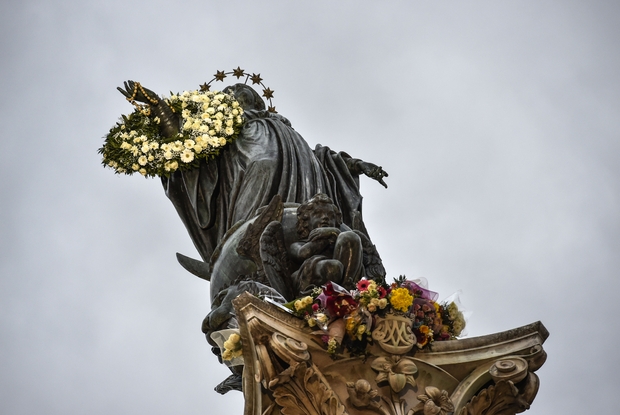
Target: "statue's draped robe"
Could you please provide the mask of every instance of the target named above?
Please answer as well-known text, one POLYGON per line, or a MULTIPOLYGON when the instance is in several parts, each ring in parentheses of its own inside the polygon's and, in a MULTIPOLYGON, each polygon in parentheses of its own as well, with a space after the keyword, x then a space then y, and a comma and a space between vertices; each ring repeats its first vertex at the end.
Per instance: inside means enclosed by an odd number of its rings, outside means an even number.
POLYGON ((185 225, 198 251, 205 262, 209 262, 215 248, 224 235, 236 222, 253 217, 257 208, 268 204, 274 195, 279 194, 284 202, 302 203, 318 193, 327 193, 343 213, 343 222, 353 228, 360 228, 361 200, 358 177, 350 173, 345 161, 351 157, 344 153, 337 153, 319 145, 313 152, 300 134, 294 130, 286 118, 267 111, 248 110, 244 114, 246 121, 238 138, 223 149, 218 157, 207 162, 203 160, 198 168, 186 171, 178 171, 168 178, 161 178, 167 196, 172 202, 185 225))

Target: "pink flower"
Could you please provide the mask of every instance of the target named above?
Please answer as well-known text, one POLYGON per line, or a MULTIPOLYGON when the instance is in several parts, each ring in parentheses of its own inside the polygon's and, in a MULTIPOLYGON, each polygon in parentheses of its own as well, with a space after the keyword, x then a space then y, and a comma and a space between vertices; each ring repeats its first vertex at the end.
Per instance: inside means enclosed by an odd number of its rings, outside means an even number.
POLYGON ((358 281, 357 286, 358 290, 361 291, 367 291, 370 283, 370 281, 366 279, 362 279, 358 281))

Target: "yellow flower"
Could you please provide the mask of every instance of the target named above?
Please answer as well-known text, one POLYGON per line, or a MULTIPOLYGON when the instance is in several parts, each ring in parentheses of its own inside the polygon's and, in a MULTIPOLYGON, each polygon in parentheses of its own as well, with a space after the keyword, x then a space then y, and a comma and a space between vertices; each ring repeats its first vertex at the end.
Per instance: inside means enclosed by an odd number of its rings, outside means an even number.
POLYGON ((229 336, 229 340, 233 342, 233 343, 237 343, 241 340, 240 335, 236 333, 233 333, 229 336))
POLYGON ((366 331, 366 326, 363 324, 361 324, 357 329, 357 336, 360 341, 362 336, 366 331))
POLYGON ((428 326, 424 325, 423 325, 419 327, 419 331, 424 335, 424 339, 418 339, 417 346, 420 348, 424 347, 424 346, 434 339, 431 337, 433 336, 433 332, 428 326))
POLYGON ((458 311, 458 307, 455 302, 451 302, 447 307, 448 315, 451 320, 455 320, 457 318, 459 310, 458 311))
POLYGON ((357 324, 357 320, 353 317, 349 317, 351 318, 346 319, 346 326, 345 328, 347 333, 352 336, 356 334, 357 329, 356 328, 357 324))
POLYGON ((413 303, 413 297, 409 292, 408 288, 404 288, 400 287, 402 288, 397 288, 392 291, 390 298, 390 302, 395 309, 404 312, 406 312, 413 303))

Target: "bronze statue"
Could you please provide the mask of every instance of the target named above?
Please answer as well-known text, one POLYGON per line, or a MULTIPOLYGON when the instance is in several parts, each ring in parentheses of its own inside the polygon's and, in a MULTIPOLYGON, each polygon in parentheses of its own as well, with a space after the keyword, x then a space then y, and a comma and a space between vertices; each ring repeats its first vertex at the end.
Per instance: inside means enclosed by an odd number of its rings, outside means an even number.
MULTIPOLYGON (((162 181, 166 194, 174 205, 203 261, 208 264, 215 249, 226 233, 235 223, 253 217, 257 209, 268 204, 274 195, 280 195, 284 203, 302 203, 319 193, 325 193, 332 199, 343 215, 343 222, 353 229, 358 229, 367 234, 361 218, 361 196, 359 192, 359 174, 367 175, 387 187, 383 179, 389 175, 380 167, 351 157, 343 152, 337 153, 320 145, 313 151, 285 117, 266 110, 264 101, 253 88, 244 84, 236 84, 223 90, 235 97, 244 110, 245 124, 239 137, 230 145, 224 148, 216 159, 202 162, 198 168, 187 171, 178 171, 162 181)), ((129 80, 124 89, 118 88, 127 98, 147 104, 162 121, 160 127, 162 136, 170 136, 179 131, 180 117, 172 112, 165 102, 154 93, 129 80)))
POLYGON ((341 230, 341 213, 326 194, 319 194, 297 207, 297 232, 300 240, 290 245, 289 254, 293 261, 301 264, 292 276, 295 282, 295 287, 298 292, 303 292, 310 286, 321 286, 329 281, 333 281, 340 285, 351 287, 360 279, 362 271, 362 243, 360 237, 354 232, 350 230, 341 230))
MULTIPOLYGON (((234 326, 232 300, 245 291, 282 303, 291 300, 305 290, 332 281, 351 289, 361 277, 384 278, 385 272, 378 253, 370 240, 361 215, 362 199, 359 189, 359 176, 363 174, 376 180, 385 187, 384 177, 389 176, 381 167, 319 145, 313 151, 285 117, 266 109, 264 101, 253 88, 244 84, 235 84, 222 91, 233 96, 243 109, 244 125, 237 139, 222 149, 217 158, 201 161, 197 168, 177 171, 161 179, 165 192, 175 207, 203 261, 177 254, 180 263, 192 273, 211 282, 211 299, 212 309, 203 322, 203 331, 211 344, 210 332, 234 326)), ((129 80, 120 91, 130 100, 148 104, 151 116, 160 118, 160 135, 171 138, 180 131, 181 117, 153 92, 129 80)), ((240 388, 238 372, 220 385, 219 392, 240 388)))

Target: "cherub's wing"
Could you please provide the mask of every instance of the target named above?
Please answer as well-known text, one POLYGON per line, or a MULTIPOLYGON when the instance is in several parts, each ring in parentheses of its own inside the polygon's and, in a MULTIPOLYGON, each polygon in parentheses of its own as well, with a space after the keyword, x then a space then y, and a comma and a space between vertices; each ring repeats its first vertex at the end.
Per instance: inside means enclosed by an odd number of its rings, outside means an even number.
POLYGON ((253 260, 258 268, 262 268, 262 262, 259 250, 260 238, 267 225, 274 221, 281 221, 284 209, 280 195, 275 195, 267 207, 261 208, 259 216, 255 219, 253 223, 249 225, 244 235, 238 244, 237 253, 253 260))
POLYGON ((278 221, 272 221, 265 229, 262 234, 260 240, 260 254, 265 274, 272 288, 279 292, 287 301, 293 300, 295 294, 292 285, 288 254, 285 244, 282 223, 278 221))

